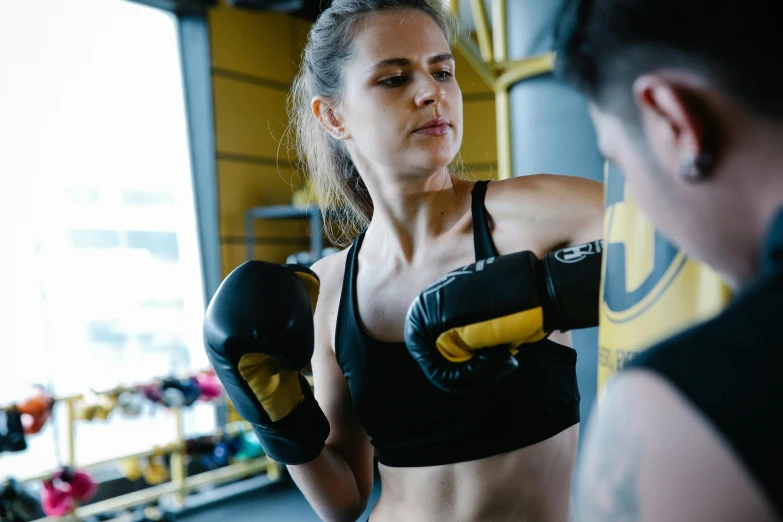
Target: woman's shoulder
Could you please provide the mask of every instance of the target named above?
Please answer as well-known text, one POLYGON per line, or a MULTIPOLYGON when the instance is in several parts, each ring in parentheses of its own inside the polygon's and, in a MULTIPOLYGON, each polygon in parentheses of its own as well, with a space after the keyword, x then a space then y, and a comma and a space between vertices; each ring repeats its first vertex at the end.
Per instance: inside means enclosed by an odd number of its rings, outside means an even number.
POLYGON ((603 183, 570 175, 536 174, 491 182, 487 189, 485 206, 494 224, 493 239, 501 252, 529 248, 539 253, 547 252, 554 248, 599 239, 603 229, 603 183))
POLYGON ((603 214, 603 183, 575 176, 548 174, 535 174, 494 181, 488 184, 485 202, 487 210, 494 216, 529 216, 534 215, 540 217, 556 215, 564 213, 571 215, 575 213, 603 214))
POLYGON ((603 183, 572 175, 552 174, 541 173, 493 181, 488 185, 487 194, 487 201, 512 201, 517 204, 521 201, 536 205, 548 206, 553 202, 569 200, 574 201, 584 201, 589 204, 594 204, 603 198, 603 183))
POLYGON ((312 271, 316 273, 320 281, 319 294, 314 316, 316 332, 323 332, 323 339, 333 339, 334 327, 342 293, 342 286, 344 269, 347 258, 348 248, 341 251, 325 257, 319 260, 310 267, 312 271))
POLYGON ((340 251, 324 257, 317 261, 311 266, 311 270, 316 273, 320 281, 322 294, 326 290, 341 286, 347 257, 350 247, 348 247, 340 251))

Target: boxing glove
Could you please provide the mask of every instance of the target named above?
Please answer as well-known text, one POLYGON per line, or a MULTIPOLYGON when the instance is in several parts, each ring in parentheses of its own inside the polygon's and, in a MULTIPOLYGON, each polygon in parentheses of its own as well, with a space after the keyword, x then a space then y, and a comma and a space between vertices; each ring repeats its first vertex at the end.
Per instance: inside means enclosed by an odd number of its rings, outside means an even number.
POLYGON ((130 417, 138 417, 142 412, 145 398, 141 393, 134 391, 126 391, 119 395, 117 403, 123 415, 130 417))
POLYGON ((161 386, 161 400, 164 405, 171 408, 191 407, 196 401, 201 393, 195 378, 179 379, 171 377, 162 381, 161 386))
POLYGON ((6 412, 0 411, 0 454, 4 451, 16 452, 20 452, 27 449, 27 445, 21 413, 15 407, 11 407, 6 412))
POLYGON ((4 522, 27 522, 39 519, 45 516, 39 501, 20 484, 14 478, 7 478, 4 484, 0 490, 0 519, 4 522))
POLYGON ((33 396, 23 402, 16 405, 16 409, 22 414, 22 419, 24 427, 24 434, 29 435, 38 434, 50 418, 54 402, 50 394, 42 386, 35 386, 36 391, 33 396))
POLYGON ((541 340, 554 330, 564 331, 598 325, 598 316, 602 245, 600 240, 547 254, 542 260, 529 251, 486 259, 449 273, 428 287, 414 300, 406 316, 405 337, 408 350, 434 385, 448 392, 467 392, 498 381, 511 373, 519 365, 515 355, 520 345, 541 340))
POLYGON ((313 350, 314 337, 312 317, 318 292, 319 282, 316 274, 304 267, 293 265, 280 265, 258 261, 249 261, 238 267, 226 277, 210 302, 205 317, 204 334, 207 353, 214 369, 238 413, 251 424, 267 455, 283 464, 299 464, 311 461, 319 455, 329 433, 329 424, 300 370, 309 365, 313 350))

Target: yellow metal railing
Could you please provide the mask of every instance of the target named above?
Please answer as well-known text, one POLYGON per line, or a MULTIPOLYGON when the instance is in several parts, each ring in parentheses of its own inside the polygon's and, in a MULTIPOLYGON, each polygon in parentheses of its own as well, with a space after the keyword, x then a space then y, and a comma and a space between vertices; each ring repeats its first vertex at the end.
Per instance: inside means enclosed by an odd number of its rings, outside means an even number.
MULTIPOLYGON (((511 130, 511 120, 509 90, 514 84, 530 78, 551 72, 554 66, 555 54, 552 52, 516 60, 508 60, 508 45, 506 0, 491 0, 492 23, 490 27, 484 0, 470 0, 471 16, 476 29, 477 44, 472 40, 458 39, 457 50, 492 90, 495 95, 498 168, 498 179, 505 179, 512 176, 511 130)), ((458 18, 458 0, 443 0, 445 6, 458 18)))
POLYGON ((221 468, 185 478, 179 483, 173 481, 144 489, 139 491, 123 495, 77 508, 73 514, 57 517, 46 517, 36 522, 52 522, 56 521, 65 522, 78 521, 93 515, 127 509, 154 501, 165 495, 180 492, 185 492, 208 485, 215 485, 239 479, 269 470, 270 466, 276 464, 267 457, 261 457, 256 459, 240 462, 221 468))
MULTIPOLYGON (((117 462, 128 459, 142 459, 148 457, 170 455, 170 481, 134 492, 76 508, 74 512, 60 517, 49 517, 38 520, 45 521, 77 521, 95 514, 118 511, 155 501, 163 495, 173 494, 178 506, 183 506, 188 491, 207 485, 215 485, 265 472, 271 481, 280 480, 282 468, 280 464, 265 456, 236 463, 188 477, 186 464, 187 450, 183 427, 183 411, 179 408, 169 408, 175 423, 175 440, 163 446, 157 446, 148 450, 131 454, 121 455, 105 460, 84 464, 77 464, 75 452, 76 422, 75 408, 77 403, 85 398, 82 394, 54 397, 55 404, 61 404, 64 408, 66 419, 66 442, 67 452, 64 464, 80 470, 89 471, 117 462)), ((240 420, 229 424, 217 430, 216 435, 244 433, 251 430, 250 424, 240 420)), ((20 478, 17 482, 24 483, 46 481, 53 478, 54 470, 44 473, 20 478)), ((92 392, 96 395, 118 394, 127 391, 136 391, 138 386, 114 387, 109 390, 92 392)), ((7 410, 14 407, 14 404, 0 405, 0 410, 7 410)), ((308 376, 308 380, 312 386, 312 378, 308 376)))

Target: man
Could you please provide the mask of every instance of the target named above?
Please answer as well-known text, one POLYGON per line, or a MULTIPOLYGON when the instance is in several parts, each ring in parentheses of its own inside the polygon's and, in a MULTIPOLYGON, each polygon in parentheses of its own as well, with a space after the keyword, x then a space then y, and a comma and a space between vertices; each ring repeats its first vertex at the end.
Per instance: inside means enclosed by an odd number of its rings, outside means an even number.
POLYGON ((783 315, 783 184, 783 100, 780 96, 783 78, 776 58, 783 49, 783 34, 777 25, 783 16, 782 4, 752 0, 741 5, 703 0, 596 0, 579 5, 574 25, 564 34, 558 56, 559 74, 588 95, 602 153, 623 171, 631 194, 661 232, 690 255, 711 265, 730 283, 736 295, 733 302, 717 316, 643 352, 607 383, 600 411, 590 426, 577 479, 577 520, 746 521, 779 520, 783 514, 783 457, 777 429, 783 422, 782 391, 778 384, 783 358, 778 332, 783 315))

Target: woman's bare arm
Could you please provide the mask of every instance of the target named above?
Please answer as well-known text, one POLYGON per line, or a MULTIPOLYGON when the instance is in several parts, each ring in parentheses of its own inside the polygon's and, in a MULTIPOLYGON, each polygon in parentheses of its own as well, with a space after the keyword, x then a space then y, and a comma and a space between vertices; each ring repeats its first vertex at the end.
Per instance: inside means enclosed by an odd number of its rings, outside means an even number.
POLYGON ((318 458, 306 464, 287 467, 290 474, 313 508, 324 521, 354 521, 366 507, 373 484, 373 451, 367 435, 358 419, 352 403, 347 382, 337 362, 333 348, 334 327, 340 295, 345 255, 341 253, 321 260, 312 267, 321 280, 321 290, 315 314, 315 346, 312 364, 315 397, 330 423, 330 433, 324 449, 318 458))
POLYGON ((539 255, 568 246, 581 244, 603 238, 603 183, 573 176, 540 174, 514 178, 490 183, 487 193, 486 207, 494 223, 493 238, 501 254, 532 249, 539 255))

